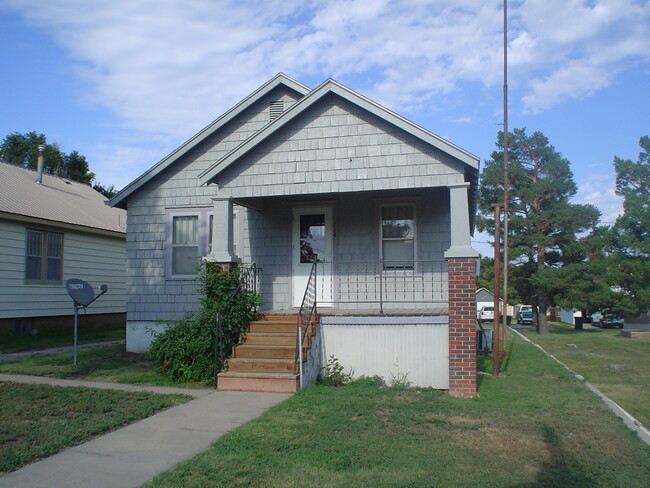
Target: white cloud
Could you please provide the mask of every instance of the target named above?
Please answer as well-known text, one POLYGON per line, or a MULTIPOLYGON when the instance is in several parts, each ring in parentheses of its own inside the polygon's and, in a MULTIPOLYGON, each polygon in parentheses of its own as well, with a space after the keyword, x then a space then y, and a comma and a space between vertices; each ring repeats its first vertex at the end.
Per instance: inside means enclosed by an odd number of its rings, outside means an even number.
MULTIPOLYGON (((260 0, 256 1, 168 0, 50 0, 4 0, 63 45, 76 65, 80 77, 87 82, 89 100, 114 112, 125 129, 144 132, 149 137, 182 141, 280 70, 297 78, 354 80, 354 88, 395 110, 430 107, 441 95, 462 94, 462 84, 469 82, 489 87, 501 84, 502 1, 442 0, 431 2, 420 0, 260 0)), ((565 100, 586 97, 611 83, 618 73, 635 62, 650 60, 650 2, 630 0, 530 0, 511 5, 509 15, 511 82, 526 109, 537 113, 565 100)))
POLYGON ((580 184, 576 195, 574 199, 577 203, 591 204, 597 207, 601 212, 601 216, 600 223, 608 225, 612 225, 616 219, 623 211, 622 198, 615 194, 615 178, 613 174, 607 175, 597 174, 589 177, 580 184))

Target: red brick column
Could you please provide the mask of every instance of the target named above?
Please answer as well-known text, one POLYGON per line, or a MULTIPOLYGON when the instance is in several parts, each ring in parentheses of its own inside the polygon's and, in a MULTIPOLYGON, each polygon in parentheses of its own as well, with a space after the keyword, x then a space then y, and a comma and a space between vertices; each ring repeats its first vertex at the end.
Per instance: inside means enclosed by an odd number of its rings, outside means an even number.
POLYGON ((449 395, 459 397, 475 397, 477 392, 476 337, 476 304, 475 285, 476 263, 475 258, 448 258, 449 308, 449 395))

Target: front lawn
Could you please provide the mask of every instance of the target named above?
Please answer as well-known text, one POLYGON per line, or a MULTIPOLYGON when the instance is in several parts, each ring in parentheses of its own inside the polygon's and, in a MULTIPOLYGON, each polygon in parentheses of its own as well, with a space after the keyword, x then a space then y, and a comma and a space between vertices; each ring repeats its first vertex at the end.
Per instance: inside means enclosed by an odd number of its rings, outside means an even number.
MULTIPOLYGON (((452 399, 446 393, 428 389, 381 388, 369 380, 342 387, 315 386, 300 392, 257 419, 227 434, 208 450, 147 484, 147 488, 178 487, 413 487, 582 487, 586 488, 647 487, 650 476, 650 448, 639 440, 601 401, 570 374, 531 345, 509 334, 510 356, 504 363, 504 373, 500 378, 480 375, 480 397, 473 399, 452 399)), ((481 370, 491 371, 490 359, 481 359, 481 370)))
POLYGON ((620 405, 647 427, 650 427, 650 338, 626 338, 621 336, 619 330, 600 329, 578 330, 569 325, 554 323, 551 332, 545 336, 529 330, 522 330, 524 335, 538 344, 592 384, 602 392, 620 405))
POLYGON ((73 366, 73 353, 69 352, 44 356, 35 356, 19 361, 0 363, 0 373, 31 375, 104 382, 108 382, 198 388, 211 386, 200 383, 178 383, 157 372, 144 355, 126 352, 124 345, 109 346, 78 350, 78 366, 73 366))
MULTIPOLYGON (((9 334, 0 336, 0 353, 9 353, 43 349, 53 347, 72 346, 74 339, 72 330, 53 330, 42 332, 36 335, 26 334, 9 334)), ((106 327, 80 327, 78 331, 78 340, 79 344, 98 342, 121 340, 125 339, 125 324, 117 325, 106 327)))
POLYGON ((185 395, 164 395, 144 392, 138 393, 85 388, 19 384, 11 382, 0 382, 0 401, 2 415, 0 415, 0 474, 15 470, 25 465, 56 453, 66 448, 83 443, 97 436, 111 431, 121 426, 150 416, 164 409, 189 401, 193 398, 185 395))

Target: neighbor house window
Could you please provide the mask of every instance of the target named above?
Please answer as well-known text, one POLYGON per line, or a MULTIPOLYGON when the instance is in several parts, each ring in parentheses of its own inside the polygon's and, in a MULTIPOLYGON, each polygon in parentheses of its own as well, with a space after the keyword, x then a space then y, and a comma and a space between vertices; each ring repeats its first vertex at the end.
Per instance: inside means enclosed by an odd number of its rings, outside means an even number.
POLYGON ((415 210, 413 205, 387 205, 382 207, 381 212, 381 254, 385 269, 413 269, 415 256, 415 210))
POLYGON ((26 233, 26 254, 25 277, 25 282, 36 283, 59 284, 62 282, 63 269, 63 235, 58 233, 28 229, 26 233))

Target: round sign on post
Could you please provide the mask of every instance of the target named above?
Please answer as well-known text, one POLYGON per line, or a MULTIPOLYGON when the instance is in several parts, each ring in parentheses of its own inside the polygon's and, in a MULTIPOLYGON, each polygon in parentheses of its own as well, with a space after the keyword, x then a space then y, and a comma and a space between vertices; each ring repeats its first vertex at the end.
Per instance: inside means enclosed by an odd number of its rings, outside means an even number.
POLYGON ((94 290, 92 286, 86 282, 80 279, 68 279, 65 283, 65 287, 68 293, 74 301, 76 305, 84 307, 88 306, 94 300, 94 290))

